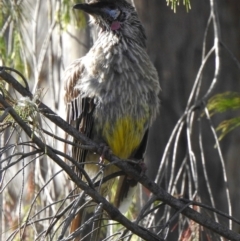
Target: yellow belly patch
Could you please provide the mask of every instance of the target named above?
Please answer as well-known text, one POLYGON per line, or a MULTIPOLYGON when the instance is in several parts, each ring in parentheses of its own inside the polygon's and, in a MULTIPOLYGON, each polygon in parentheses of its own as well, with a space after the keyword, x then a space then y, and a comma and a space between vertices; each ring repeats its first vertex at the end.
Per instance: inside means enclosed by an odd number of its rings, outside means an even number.
POLYGON ((146 121, 146 118, 145 118, 138 120, 134 119, 130 117, 126 117, 120 119, 116 121, 114 125, 110 125, 109 123, 105 123, 103 130, 103 135, 107 142, 107 143, 115 155, 119 157, 124 159, 129 158, 133 151, 137 149, 137 148, 140 144, 144 134, 146 121))

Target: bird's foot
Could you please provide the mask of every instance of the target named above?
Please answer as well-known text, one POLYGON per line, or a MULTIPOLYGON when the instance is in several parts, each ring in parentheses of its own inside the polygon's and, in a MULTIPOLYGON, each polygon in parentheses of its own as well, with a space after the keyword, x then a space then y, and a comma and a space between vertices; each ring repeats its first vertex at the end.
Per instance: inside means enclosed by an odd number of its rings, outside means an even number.
POLYGON ((104 144, 106 143, 101 143, 100 146, 102 153, 99 159, 99 164, 103 164, 104 163, 105 155, 107 154, 111 154, 112 152, 108 145, 104 144))
POLYGON ((147 166, 142 158, 138 163, 139 168, 141 171, 141 175, 144 175, 145 174, 147 170, 147 166))
POLYGON ((133 165, 137 170, 138 171, 142 174, 140 175, 144 175, 146 173, 147 169, 147 168, 146 164, 145 164, 143 159, 138 160, 134 159, 128 159, 127 161, 133 165))

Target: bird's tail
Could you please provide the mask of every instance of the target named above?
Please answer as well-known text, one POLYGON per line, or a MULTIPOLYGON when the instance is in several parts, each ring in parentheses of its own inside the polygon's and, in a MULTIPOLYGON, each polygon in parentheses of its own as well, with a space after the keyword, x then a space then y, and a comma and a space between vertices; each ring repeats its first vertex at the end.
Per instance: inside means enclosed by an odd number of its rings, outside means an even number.
POLYGON ((87 207, 81 209, 74 219, 71 223, 70 231, 74 237, 74 241, 99 241, 103 239, 106 232, 105 228, 103 228, 104 224, 103 217, 103 211, 101 207, 101 205, 97 205, 90 202, 87 207))
MULTIPOLYGON (((81 215, 80 213, 78 214, 77 215, 71 223, 70 232, 71 233, 75 232, 81 225, 81 215)), ((73 240, 76 241, 80 241, 81 239, 81 235, 79 235, 73 240)))
POLYGON ((138 182, 133 179, 130 178, 126 175, 119 177, 118 185, 117 188, 114 200, 114 204, 123 214, 127 212, 132 202, 132 199, 136 190, 138 182))

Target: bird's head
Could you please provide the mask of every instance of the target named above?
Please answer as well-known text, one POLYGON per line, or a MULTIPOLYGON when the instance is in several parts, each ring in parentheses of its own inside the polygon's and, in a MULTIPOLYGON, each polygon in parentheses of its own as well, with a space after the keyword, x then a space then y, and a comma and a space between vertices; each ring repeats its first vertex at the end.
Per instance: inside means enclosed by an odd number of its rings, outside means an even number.
POLYGON ((73 9, 79 9, 84 11, 91 16, 91 22, 96 25, 100 27, 101 31, 108 32, 113 32, 119 35, 133 40, 138 43, 143 47, 145 47, 146 38, 144 29, 139 19, 135 9, 132 5, 125 0, 94 0, 87 4, 76 4, 73 9))

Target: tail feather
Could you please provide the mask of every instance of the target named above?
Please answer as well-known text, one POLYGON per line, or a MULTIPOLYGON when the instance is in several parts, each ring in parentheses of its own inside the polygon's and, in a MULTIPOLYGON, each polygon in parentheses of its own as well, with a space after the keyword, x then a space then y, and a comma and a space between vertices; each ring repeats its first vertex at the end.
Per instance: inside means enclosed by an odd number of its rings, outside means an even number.
POLYGON ((125 175, 126 176, 121 176, 119 179, 116 194, 114 200, 114 205, 123 213, 125 213, 128 209, 132 202, 132 198, 134 194, 137 187, 137 183, 139 183, 133 179, 132 179, 125 175))
POLYGON ((98 241, 102 240, 105 236, 104 236, 106 233, 106 229, 102 227, 103 225, 103 211, 100 204, 97 208, 95 203, 94 206, 92 202, 90 202, 90 204, 78 213, 74 219, 71 223, 70 232, 72 233, 74 232, 81 227, 81 231, 79 235, 75 237, 74 241, 98 241))
MULTIPOLYGON (((72 233, 78 229, 81 225, 82 220, 81 216, 82 217, 81 213, 77 214, 77 215, 71 223, 70 232, 71 233, 72 233)), ((81 241, 81 235, 80 235, 73 240, 75 241, 81 241)))

